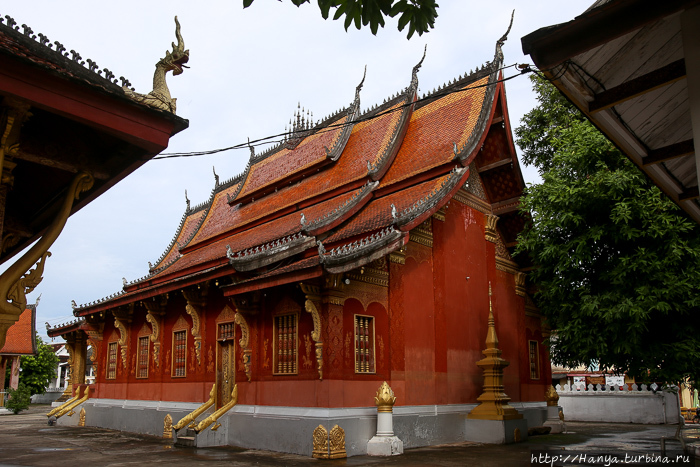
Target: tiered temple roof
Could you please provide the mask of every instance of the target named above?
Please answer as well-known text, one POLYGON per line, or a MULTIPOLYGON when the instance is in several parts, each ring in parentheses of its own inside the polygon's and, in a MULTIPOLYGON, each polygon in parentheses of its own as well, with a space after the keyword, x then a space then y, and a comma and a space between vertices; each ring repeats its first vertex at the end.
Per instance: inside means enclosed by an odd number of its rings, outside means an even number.
POLYGON ((458 78, 423 98, 418 98, 418 73, 422 60, 414 68, 407 87, 385 103, 360 114, 360 82, 351 105, 313 127, 298 129, 276 147, 256 156, 252 150, 245 172, 220 185, 217 179, 208 202, 194 208, 187 207, 172 241, 144 278, 128 283, 116 294, 86 305, 74 305, 75 314, 82 317, 217 277, 227 295, 295 280, 353 270, 403 247, 409 241, 409 232, 438 212, 459 192, 469 191, 488 210, 501 215, 502 245, 511 248, 523 221, 516 208, 524 186, 510 133, 502 75, 501 39, 497 45, 494 60, 466 76, 458 78))

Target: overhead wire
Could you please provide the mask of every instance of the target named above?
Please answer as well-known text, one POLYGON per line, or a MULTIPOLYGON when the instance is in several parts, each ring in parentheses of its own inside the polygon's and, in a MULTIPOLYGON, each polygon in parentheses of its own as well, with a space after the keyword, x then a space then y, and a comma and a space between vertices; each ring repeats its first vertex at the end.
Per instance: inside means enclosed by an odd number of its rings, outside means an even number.
MULTIPOLYGON (((444 89, 423 97, 414 101, 396 106, 371 115, 366 115, 351 121, 340 123, 335 123, 327 125, 315 131, 314 134, 322 134, 336 129, 375 119, 394 112, 400 111, 406 107, 424 102, 430 101, 449 95, 489 86, 508 81, 516 77, 524 75, 525 73, 536 72, 528 66, 525 68, 520 68, 520 73, 499 79, 492 83, 487 83, 456 89, 444 89)), ((259 146, 283 142, 289 136, 289 132, 285 132, 260 138, 250 141, 226 147, 209 150, 199 151, 167 153, 162 153, 150 160, 157 160, 186 157, 196 157, 214 154, 231 150, 244 149, 259 146)), ((500 72, 513 67, 520 67, 523 65, 512 64, 500 68, 494 72, 500 72)), ((301 131, 311 131, 311 129, 301 131)))

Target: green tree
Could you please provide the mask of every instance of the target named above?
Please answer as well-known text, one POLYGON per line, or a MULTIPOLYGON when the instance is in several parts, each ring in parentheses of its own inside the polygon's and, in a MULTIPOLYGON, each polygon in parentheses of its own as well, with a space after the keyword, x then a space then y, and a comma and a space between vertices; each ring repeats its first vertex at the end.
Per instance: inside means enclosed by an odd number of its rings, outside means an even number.
POLYGON ((20 384, 24 384, 31 394, 43 394, 51 380, 56 374, 56 368, 58 363, 58 359, 52 347, 44 343, 37 332, 36 338, 37 346, 37 355, 33 356, 22 356, 20 362, 21 371, 19 380, 20 384))
MULTIPOLYGON (((345 15, 344 25, 346 32, 353 23, 358 30, 363 26, 369 25, 372 33, 376 35, 379 27, 385 27, 384 16, 393 17, 399 15, 398 28, 400 32, 408 25, 408 40, 416 31, 419 36, 433 28, 438 6, 435 0, 317 0, 323 18, 328 19, 331 7, 335 9, 333 20, 337 20, 345 15)), ((310 0, 291 0, 292 3, 298 7, 306 3, 310 3, 310 0)), ((250 7, 254 0, 243 0, 244 8, 250 7)))
POLYGON ((700 365, 700 226, 693 222, 669 199, 547 81, 536 77, 532 80, 540 104, 525 116, 515 132, 525 163, 537 167, 543 180, 541 184, 530 185, 521 207, 532 215, 532 222, 521 234, 517 251, 530 256, 535 266, 530 277, 538 289, 536 295, 540 309, 555 333, 551 341, 551 354, 553 362, 572 367, 598 361, 602 369, 628 373, 643 381, 679 382, 687 378, 697 382, 700 365))

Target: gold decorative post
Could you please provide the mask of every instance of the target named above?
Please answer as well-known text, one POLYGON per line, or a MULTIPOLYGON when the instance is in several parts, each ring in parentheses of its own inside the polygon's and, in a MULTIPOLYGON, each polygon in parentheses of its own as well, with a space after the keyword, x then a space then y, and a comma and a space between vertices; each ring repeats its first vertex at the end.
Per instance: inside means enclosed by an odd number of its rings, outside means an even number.
POLYGON ((322 459, 329 459, 329 443, 328 432, 323 425, 319 425, 313 432, 312 437, 313 444, 313 448, 312 457, 322 459))
POLYGON ((331 430, 329 434, 329 448, 330 452, 329 457, 331 459, 346 458, 347 456, 345 446, 345 432, 339 425, 335 425, 331 430))
POLYGON ((172 439, 173 436, 172 431, 173 431, 172 422, 173 420, 171 415, 167 414, 164 419, 163 438, 166 439, 172 439))
POLYGON ((476 363, 484 371, 484 380, 483 393, 476 399, 481 403, 468 414, 468 419, 497 420, 505 420, 522 419, 522 414, 508 404, 510 398, 505 394, 503 384, 503 370, 510 363, 501 357, 502 352, 498 347, 498 339, 496 333, 491 297, 492 297, 491 285, 489 282, 489 309, 488 328, 486 342, 486 349, 482 352, 485 357, 476 363))
POLYGON ((85 426, 85 422, 86 414, 85 408, 83 407, 80 412, 79 415, 79 419, 78 426, 83 427, 85 426))
POLYGON ((554 407, 558 406, 559 395, 558 394, 555 388, 551 385, 549 385, 547 389, 545 391, 545 398, 548 407, 554 407))
POLYGON ((394 434, 393 427, 393 407, 396 401, 396 398, 393 391, 385 380, 377 391, 375 398, 375 404, 377 407, 377 431, 375 436, 368 441, 367 448, 367 454, 371 456, 386 456, 399 455, 403 453, 403 442, 394 434))

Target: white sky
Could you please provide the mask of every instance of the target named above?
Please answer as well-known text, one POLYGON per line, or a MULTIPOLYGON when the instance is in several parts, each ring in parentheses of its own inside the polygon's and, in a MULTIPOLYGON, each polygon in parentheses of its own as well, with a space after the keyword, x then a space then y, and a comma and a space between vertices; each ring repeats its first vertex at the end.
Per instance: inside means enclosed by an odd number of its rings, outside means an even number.
MULTIPOLYGON (((363 111, 409 85, 412 67, 418 62, 427 43, 427 56, 418 77, 422 94, 492 59, 496 40, 506 31, 512 10, 516 10, 514 24, 504 49, 505 64, 532 63, 521 51, 520 37, 545 26, 567 21, 584 12, 592 0, 493 0, 487 1, 441 0, 434 31, 410 39, 396 29, 396 20, 388 19, 386 27, 373 36, 368 28, 344 30, 342 21, 323 20, 314 1, 297 9, 289 1, 256 0, 251 7, 243 11, 242 0, 120 2, 27 0, 0 5, 0 16, 8 15, 66 47, 130 80, 138 93, 151 91, 154 66, 175 39, 173 16, 178 15, 186 48, 190 50, 189 68, 180 76, 167 75, 171 94, 177 98, 177 114, 191 122, 189 128, 172 138, 167 152, 185 152, 220 148, 282 132, 299 103, 313 112, 316 121, 351 103, 366 64, 368 74, 361 95, 363 111)), ((151 161, 72 217, 50 251, 43 281, 29 297, 30 304, 41 294, 36 326, 46 341, 44 321, 53 325, 73 319, 70 300, 83 304, 121 290, 123 277, 130 281, 148 274, 148 261, 156 262, 172 238, 185 209, 185 188, 193 206, 207 200, 214 185, 212 166, 223 181, 243 171, 249 155, 247 149, 200 157, 151 161)), ((528 79, 523 75, 506 83, 511 126, 518 127, 520 118, 536 104, 528 79)), ((536 172, 522 166, 526 182, 537 182, 536 172)))

